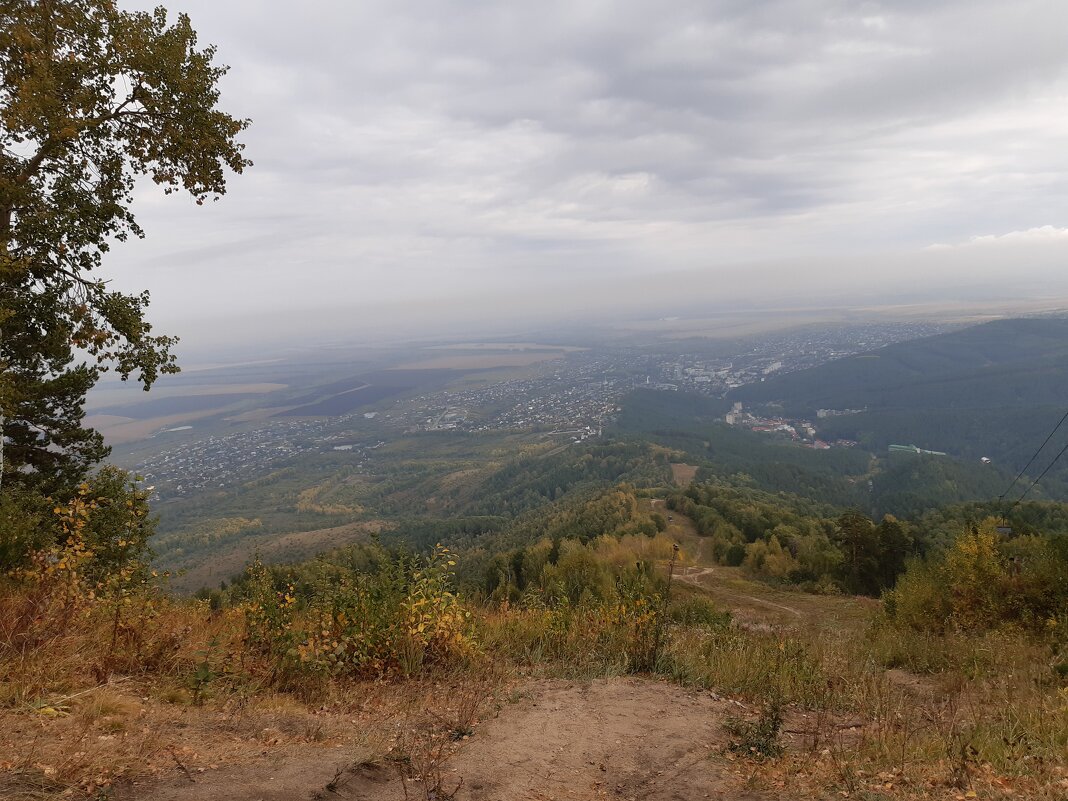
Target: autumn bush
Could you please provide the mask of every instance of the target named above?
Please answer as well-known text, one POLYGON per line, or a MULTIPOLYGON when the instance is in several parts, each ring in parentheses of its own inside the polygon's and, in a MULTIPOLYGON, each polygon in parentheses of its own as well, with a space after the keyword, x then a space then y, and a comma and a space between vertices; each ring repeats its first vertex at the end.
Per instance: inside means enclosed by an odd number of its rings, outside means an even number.
POLYGON ((438 545, 427 557, 391 555, 380 549, 370 569, 353 571, 329 566, 301 591, 282 571, 272 571, 257 561, 249 568, 247 581, 241 586, 249 646, 270 662, 272 677, 284 682, 302 675, 363 677, 388 675, 413 676, 429 666, 442 666, 462 659, 475 648, 469 632, 470 613, 452 587, 453 569, 456 563, 448 549, 438 545))
POLYGON ((31 695, 80 673, 101 677, 116 669, 137 670, 147 661, 157 661, 161 657, 148 646, 152 622, 164 598, 146 563, 147 541, 153 529, 146 498, 125 472, 107 467, 82 483, 73 497, 54 506, 48 515, 40 514, 9 538, 26 537, 37 546, 24 553, 9 552, 12 564, 0 580, 0 679, 9 700, 31 695))
POLYGON ((994 520, 989 519, 963 530, 945 553, 911 563, 893 590, 884 595, 885 624, 925 632, 983 632, 1005 627, 1019 628, 1040 639, 1063 644, 1068 640, 1068 540, 1056 537, 1023 536, 1012 538, 1000 533, 994 520))

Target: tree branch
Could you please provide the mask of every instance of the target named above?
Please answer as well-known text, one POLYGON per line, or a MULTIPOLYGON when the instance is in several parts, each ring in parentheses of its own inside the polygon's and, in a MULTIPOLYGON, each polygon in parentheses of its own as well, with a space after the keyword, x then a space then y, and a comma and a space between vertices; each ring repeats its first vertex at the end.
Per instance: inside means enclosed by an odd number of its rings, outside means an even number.
MULTIPOLYGON (((80 129, 93 128, 122 116, 133 113, 138 114, 142 112, 127 112, 126 108, 137 100, 143 84, 139 83, 133 87, 128 97, 112 110, 97 117, 81 120, 70 121, 80 129)), ((50 135, 42 144, 38 150, 26 163, 15 179, 16 184, 23 185, 34 175, 52 151, 61 144, 62 140, 50 135)))

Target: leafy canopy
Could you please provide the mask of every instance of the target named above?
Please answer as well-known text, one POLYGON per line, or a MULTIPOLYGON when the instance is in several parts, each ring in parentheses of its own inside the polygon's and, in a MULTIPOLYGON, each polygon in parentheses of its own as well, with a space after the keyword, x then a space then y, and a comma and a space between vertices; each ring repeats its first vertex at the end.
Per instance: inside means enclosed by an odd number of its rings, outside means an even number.
POLYGON ((133 373, 147 390, 161 373, 177 372, 172 337, 155 335, 145 317, 148 295, 113 291, 95 273, 112 244, 143 235, 130 208, 137 177, 148 176, 168 193, 185 189, 199 204, 225 194, 227 169, 240 174, 250 164, 236 138, 249 123, 218 110, 218 82, 228 68, 214 64, 214 47, 197 48, 197 37, 186 14, 171 22, 162 6, 151 13, 120 11, 111 0, 0 0, 0 359, 3 369, 0 403, 8 446, 6 473, 21 480, 67 487, 107 453, 98 434, 81 429, 83 398, 103 370, 113 366, 125 381, 133 373), (77 354, 88 354, 89 363, 78 363, 77 354))

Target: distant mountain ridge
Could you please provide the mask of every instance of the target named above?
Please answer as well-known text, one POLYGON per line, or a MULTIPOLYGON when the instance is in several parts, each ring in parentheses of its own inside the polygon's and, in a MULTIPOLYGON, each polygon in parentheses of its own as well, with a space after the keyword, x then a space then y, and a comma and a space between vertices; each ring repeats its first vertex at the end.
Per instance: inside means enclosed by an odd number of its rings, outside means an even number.
MULTIPOLYGON (((756 406, 772 404, 788 415, 813 419, 821 437, 854 439, 872 453, 885 454, 889 444, 910 444, 947 453, 970 464, 990 456, 1001 469, 1021 470, 1068 408, 1068 317, 999 320, 948 333, 900 343, 738 388, 726 399, 756 406), (817 419, 818 409, 858 410, 862 412, 817 419)), ((1068 498, 1068 460, 1061 460, 1035 491, 1036 496, 1068 498)), ((1068 430, 1062 430, 1028 472, 1037 475, 1068 440, 1068 430)), ((966 483, 974 488, 991 483, 977 475, 966 483)), ((1021 482, 1019 493, 1029 482, 1021 482)))
POLYGON ((732 390, 728 399, 750 403, 780 402, 790 414, 815 416, 817 409, 917 410, 922 409, 982 409, 1058 405, 1068 402, 1068 318, 1003 319, 948 333, 891 345, 877 350, 832 361, 810 369, 771 378, 732 390))

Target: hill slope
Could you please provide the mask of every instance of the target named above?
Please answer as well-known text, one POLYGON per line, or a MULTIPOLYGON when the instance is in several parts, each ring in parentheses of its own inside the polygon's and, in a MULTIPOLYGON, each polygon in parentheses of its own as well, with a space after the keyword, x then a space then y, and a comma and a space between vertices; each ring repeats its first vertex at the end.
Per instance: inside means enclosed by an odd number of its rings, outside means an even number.
POLYGON ((857 409, 959 409, 1029 407, 1061 403, 1068 395, 1068 318, 1001 320, 946 334, 895 344, 867 353, 832 361, 816 367, 735 389, 730 399, 751 403, 781 401, 793 412, 811 414, 818 408, 857 409))
MULTIPOLYGON (((728 399, 753 405, 774 404, 792 415, 815 419, 818 408, 865 411, 818 420, 817 426, 822 437, 855 439, 874 453, 883 453, 891 443, 912 444, 973 462, 988 456, 1010 474, 1022 468, 1062 415, 1068 398, 1068 318, 1000 320, 959 331, 890 346, 733 390, 728 399)), ((1036 491, 1057 499, 1068 497, 1068 472, 1059 464, 1036 491)), ((1037 474, 1050 462, 1065 440, 1057 437, 1032 470, 1037 474)))

